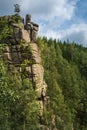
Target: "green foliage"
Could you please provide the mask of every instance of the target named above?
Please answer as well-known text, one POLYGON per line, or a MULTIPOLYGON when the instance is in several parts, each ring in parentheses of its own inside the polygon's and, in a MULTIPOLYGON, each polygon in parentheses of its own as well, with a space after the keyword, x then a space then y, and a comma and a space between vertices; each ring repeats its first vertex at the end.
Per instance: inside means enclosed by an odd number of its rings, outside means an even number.
POLYGON ((8 17, 0 17, 0 43, 8 43, 9 42, 8 39, 12 37, 13 31, 13 26, 12 25, 13 23, 18 24, 19 28, 23 26, 22 21, 21 23, 22 19, 19 15, 12 15, 12 17, 6 16, 8 17))
MULTIPOLYGON (((45 125, 43 129, 47 129, 47 127, 51 129, 55 128, 55 127, 59 129, 60 130, 69 130, 73 129, 80 130, 87 130, 87 75, 87 48, 77 45, 73 43, 57 41, 55 40, 45 38, 47 37, 40 38, 40 36, 37 40, 37 43, 41 51, 42 60, 42 64, 45 69, 45 73, 44 77, 48 86, 47 89, 47 94, 49 97, 49 103, 47 104, 47 108, 44 112, 43 117, 40 117, 38 110, 37 99, 37 94, 34 90, 31 82, 26 74, 25 69, 25 68, 28 64, 30 66, 35 63, 35 62, 32 57, 31 50, 30 46, 25 47, 24 45, 25 43, 22 39, 20 42, 21 48, 23 61, 21 65, 22 69, 22 73, 19 73, 14 65, 12 67, 12 71, 10 72, 8 71, 7 66, 4 62, 2 58, 3 58, 2 54, 4 49, 4 44, 0 44, 0 130, 39 130, 40 128, 39 124, 41 120, 41 124, 45 125), (55 126, 52 122, 52 116, 55 116, 55 126)), ((8 22, 8 21, 4 19, 0 20, 0 43, 8 43, 7 39, 9 39, 11 35, 12 37, 13 30, 11 24, 11 22, 16 23, 21 27, 20 22, 21 18, 17 15, 13 15, 11 21, 8 22)))
POLYGON ((39 118, 38 115, 38 107, 36 101, 36 95, 34 90, 33 89, 31 82, 30 83, 29 79, 25 79, 21 80, 21 75, 17 74, 19 73, 14 72, 14 74, 11 74, 7 75, 8 72, 6 71, 4 66, 2 65, 4 64, 0 64, 0 97, 0 113, 1 111, 0 118, 0 129, 3 130, 12 130, 14 128, 16 130, 18 130, 20 128, 24 130, 26 129, 29 130, 33 130, 32 125, 33 123, 33 127, 38 127, 39 118))
POLYGON ((4 43, 5 40, 6 42, 6 38, 11 36, 12 35, 12 31, 13 31, 11 27, 9 26, 9 22, 5 20, 1 20, 0 23, 0 43, 4 43))
POLYGON ((17 130, 21 129, 26 130, 34 130, 39 129, 39 122, 38 107, 36 99, 37 95, 34 90, 31 82, 28 78, 27 79, 25 74, 24 76, 24 73, 19 74, 14 66, 12 68, 12 72, 8 72, 7 69, 7 68, 2 59, 2 54, 3 46, 1 46, 0 51, 0 85, 0 130, 10 130, 14 129, 17 130))
POLYGON ((13 34, 13 29, 11 23, 15 23, 20 24, 20 18, 18 15, 14 15, 10 20, 6 20, 7 16, 6 18, 2 18, 0 22, 0 61, 0 130, 20 130, 18 129, 27 130, 34 130, 39 129, 39 114, 37 102, 37 94, 33 88, 31 81, 27 77, 24 71, 24 69, 27 65, 31 65, 35 62, 32 60, 31 55, 30 47, 25 47, 24 44, 24 40, 20 41, 22 54, 23 62, 21 65, 23 71, 20 73, 19 73, 14 65, 11 67, 12 71, 8 71, 8 64, 4 63, 3 58, 4 46, 7 44, 11 44, 9 39, 13 34), (30 59, 31 57, 31 60, 28 59, 30 59))
POLYGON ((21 19, 20 15, 16 14, 14 15, 12 15, 12 17, 10 21, 10 23, 15 23, 19 25, 19 27, 24 26, 21 24, 22 18, 21 19))
POLYGON ((38 41, 38 45, 41 49, 42 58, 42 62, 45 69, 45 79, 47 83, 48 87, 47 94, 49 95, 50 99, 50 110, 49 115, 48 113, 46 114, 47 116, 48 114, 47 119, 49 123, 51 120, 49 117, 53 114, 56 115, 56 127, 61 130, 71 130, 69 129, 83 130, 87 129, 87 109, 86 111, 87 105, 87 92, 86 88, 87 84, 87 48, 77 45, 73 43, 65 42, 63 44, 61 43, 63 42, 50 39, 44 38, 46 37, 41 38, 39 37, 37 41, 38 41))

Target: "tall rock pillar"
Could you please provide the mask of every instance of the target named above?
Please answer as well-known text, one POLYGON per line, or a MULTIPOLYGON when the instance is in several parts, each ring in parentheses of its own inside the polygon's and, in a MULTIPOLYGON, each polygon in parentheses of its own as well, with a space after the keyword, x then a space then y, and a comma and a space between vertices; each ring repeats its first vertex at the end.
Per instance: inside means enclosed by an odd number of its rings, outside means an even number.
POLYGON ((39 48, 36 42, 38 32, 38 28, 39 26, 35 23, 31 22, 31 17, 30 15, 26 15, 26 23, 25 28, 29 34, 30 38, 30 40, 29 47, 30 45, 33 60, 35 61, 34 64, 32 64, 31 68, 32 72, 31 70, 33 77, 32 76, 33 80, 33 84, 35 85, 35 90, 37 91, 38 97, 37 96, 38 102, 40 109, 41 114, 42 114, 45 107, 44 104, 45 99, 46 101, 46 87, 47 87, 46 83, 44 79, 44 69, 41 63, 41 53, 39 48))

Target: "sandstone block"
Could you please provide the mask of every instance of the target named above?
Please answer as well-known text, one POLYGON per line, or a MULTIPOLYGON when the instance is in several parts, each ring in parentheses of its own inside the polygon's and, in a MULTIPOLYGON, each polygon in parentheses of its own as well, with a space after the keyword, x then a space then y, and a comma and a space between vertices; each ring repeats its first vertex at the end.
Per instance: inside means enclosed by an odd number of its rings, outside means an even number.
POLYGON ((21 33, 22 31, 22 38, 26 43, 30 42, 30 37, 28 31, 22 28, 21 33))
POLYGON ((35 61, 35 62, 40 64, 41 62, 41 54, 40 49, 39 49, 37 44, 36 43, 33 43, 29 44, 31 48, 31 50, 32 56, 35 61))

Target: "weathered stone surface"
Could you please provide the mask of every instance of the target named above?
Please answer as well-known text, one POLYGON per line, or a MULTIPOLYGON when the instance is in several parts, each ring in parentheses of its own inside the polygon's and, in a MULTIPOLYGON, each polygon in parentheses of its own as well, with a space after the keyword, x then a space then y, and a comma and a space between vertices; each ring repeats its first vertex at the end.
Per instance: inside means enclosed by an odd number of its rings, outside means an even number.
POLYGON ((36 30, 33 30, 32 33, 32 41, 35 42, 36 42, 37 36, 38 34, 36 30))
POLYGON ((21 33, 22 31, 22 39, 27 43, 31 42, 30 41, 30 37, 28 31, 23 28, 22 27, 21 33))
POLYGON ((41 63, 41 54, 40 49, 39 49, 37 44, 35 43, 31 43, 29 44, 31 48, 32 56, 36 63, 42 64, 41 63))
POLYGON ((35 75, 34 80, 37 82, 38 86, 37 84, 38 87, 42 85, 43 83, 43 79, 44 69, 42 65, 38 64, 33 64, 32 67, 33 74, 35 75))
POLYGON ((47 83, 46 85, 45 79, 43 82, 43 87, 45 90, 46 92, 47 87, 47 83))
POLYGON ((4 52, 11 52, 9 53, 13 52, 11 53, 16 52, 20 52, 21 50, 21 46, 19 45, 8 45, 4 47, 4 52))
POLYGON ((43 81, 44 71, 44 67, 43 69, 42 65, 38 64, 33 64, 32 67, 32 72, 34 76, 33 79, 34 83, 35 81, 36 86, 36 90, 40 96, 41 92, 43 85, 43 81))
POLYGON ((9 45, 5 46, 3 53, 4 53, 3 58, 5 61, 5 62, 9 61, 13 64, 20 64, 22 59, 21 54, 21 52, 20 45, 9 45))
POLYGON ((38 31, 39 26, 35 23, 31 22, 31 15, 26 15, 26 23, 25 28, 29 33, 30 37, 30 41, 36 42, 38 31))
POLYGON ((15 23, 10 24, 14 27, 12 28, 19 28, 19 25, 15 23))
POLYGON ((22 36, 21 31, 21 30, 19 26, 17 25, 19 24, 15 24, 15 26, 13 26, 13 32, 10 38, 8 39, 6 40, 8 40, 13 44, 18 44, 21 38, 21 34, 22 36))
POLYGON ((32 23, 33 25, 33 31, 34 29, 37 33, 38 32, 39 26, 36 24, 32 23))
POLYGON ((31 22, 31 16, 32 15, 28 14, 26 16, 26 24, 30 22, 31 22))
POLYGON ((30 23, 34 24, 32 25, 38 28, 39 26, 39 25, 33 22, 30 23))
POLYGON ((21 52, 21 45, 14 45, 10 47, 10 50, 12 53, 17 52, 21 52))
POLYGON ((17 52, 13 53, 11 53, 11 57, 13 64, 21 64, 21 54, 17 52))

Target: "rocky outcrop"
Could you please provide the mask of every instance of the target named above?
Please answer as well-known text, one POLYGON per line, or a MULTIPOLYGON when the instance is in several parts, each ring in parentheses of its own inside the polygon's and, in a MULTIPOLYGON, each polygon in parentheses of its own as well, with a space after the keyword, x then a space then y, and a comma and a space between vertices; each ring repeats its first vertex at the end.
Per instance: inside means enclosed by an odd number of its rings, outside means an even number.
POLYGON ((38 32, 38 28, 39 26, 35 23, 31 22, 31 15, 26 15, 26 23, 25 28, 28 32, 30 37, 30 41, 35 42, 36 42, 38 32))
MULTIPOLYGON (((11 66, 14 65, 17 69, 18 73, 19 72, 25 71, 23 72, 28 74, 26 76, 32 81, 33 87, 37 92, 38 98, 37 96, 37 101, 39 106, 41 115, 42 115, 43 111, 45 107, 44 102, 44 100, 46 100, 46 94, 45 95, 41 95, 41 92, 44 91, 43 93, 46 93, 46 90, 47 85, 46 84, 44 78, 44 69, 41 63, 41 53, 39 48, 36 42, 38 32, 38 28, 39 26, 35 23, 31 22, 31 17, 30 15, 26 15, 26 22, 25 26, 22 21, 22 19, 21 17, 19 22, 17 19, 18 22, 16 23, 12 22, 12 20, 11 16, 7 17, 3 17, 7 20, 10 21, 10 25, 13 30, 12 32, 12 36, 8 38, 11 44, 5 44, 5 46, 3 58, 6 63, 8 63, 8 69, 12 70, 11 69, 11 66), (25 65, 23 69, 22 68, 22 64, 24 64, 25 65), (25 63, 26 60, 26 65, 25 63)), ((3 18, 0 19, 1 21, 3 18)))

